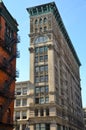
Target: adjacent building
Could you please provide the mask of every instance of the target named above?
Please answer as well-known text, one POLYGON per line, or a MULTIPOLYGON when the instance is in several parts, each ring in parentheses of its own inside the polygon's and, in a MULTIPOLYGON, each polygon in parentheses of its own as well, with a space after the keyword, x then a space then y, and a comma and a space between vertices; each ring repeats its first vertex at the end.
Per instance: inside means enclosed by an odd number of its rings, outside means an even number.
POLYGON ((17 45, 18 41, 17 37, 18 27, 18 23, 16 21, 9 12, 2 1, 3 0, 0 0, 0 130, 13 130, 13 116, 14 108, 15 90, 15 80, 18 73, 16 71, 16 57, 18 56, 17 49, 17 45))
POLYGON ((34 91, 34 87, 30 81, 24 81, 22 82, 17 82, 16 84, 15 91, 16 97, 14 105, 14 118, 15 128, 13 129, 18 130, 25 130, 26 127, 27 129, 27 125, 28 121, 27 123, 29 116, 29 109, 30 105, 29 105, 31 100, 33 100, 33 96, 32 96, 34 91))
POLYGON ((86 108, 83 108, 84 117, 84 121, 85 129, 83 130, 86 130, 86 108))
POLYGON ((46 4, 33 7, 29 8, 27 8, 27 10, 30 15, 30 49, 29 47, 30 53, 30 82, 35 85, 34 92, 32 100, 30 100, 29 109, 30 113, 28 122, 30 126, 30 130, 83 130, 84 127, 83 122, 82 100, 81 92, 80 77, 80 73, 79 71, 81 64, 68 34, 64 25, 61 17, 55 3, 51 1, 51 3, 46 4))

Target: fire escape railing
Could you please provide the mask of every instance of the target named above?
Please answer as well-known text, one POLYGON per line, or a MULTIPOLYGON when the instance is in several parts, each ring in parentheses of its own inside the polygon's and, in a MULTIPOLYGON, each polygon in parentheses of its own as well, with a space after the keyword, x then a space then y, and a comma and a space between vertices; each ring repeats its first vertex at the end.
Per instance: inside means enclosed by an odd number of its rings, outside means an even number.
POLYGON ((4 41, 0 39, 0 45, 5 51, 9 53, 7 57, 6 57, 2 55, 0 55, 0 70, 1 70, 7 74, 8 76, 8 78, 4 80, 4 81, 0 87, 0 96, 3 97, 4 97, 4 103, 2 103, 2 110, 0 114, 0 122, 2 123, 3 116, 5 112, 6 112, 9 107, 9 106, 11 103, 15 98, 15 92, 12 92, 10 88, 12 87, 12 83, 17 79, 15 78, 19 76, 18 70, 17 72, 15 66, 16 65, 13 65, 15 58, 19 58, 20 55, 18 51, 14 49, 16 49, 15 47, 17 46, 13 46, 19 42, 19 38, 15 38, 17 39, 9 39, 7 40, 6 38, 6 41, 4 41))

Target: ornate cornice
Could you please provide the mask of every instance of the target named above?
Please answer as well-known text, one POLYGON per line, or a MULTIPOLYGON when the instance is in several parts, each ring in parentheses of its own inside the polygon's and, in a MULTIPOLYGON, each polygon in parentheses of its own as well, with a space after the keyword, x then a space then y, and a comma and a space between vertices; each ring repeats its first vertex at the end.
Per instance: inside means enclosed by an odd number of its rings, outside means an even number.
POLYGON ((1 3, 0 4, 1 4, 0 9, 0 16, 2 16, 6 21, 9 26, 12 27, 15 32, 19 31, 18 30, 17 25, 18 27, 18 25, 17 21, 13 18, 5 6, 3 2, 1 3))
POLYGON ((62 33, 71 51, 73 55, 76 60, 77 63, 80 67, 81 64, 76 52, 71 41, 69 36, 67 32, 61 17, 59 12, 56 6, 55 2, 51 2, 51 3, 41 5, 29 8, 27 8, 27 10, 31 17, 32 16, 36 16, 41 15, 47 13, 52 13, 54 16, 57 22, 58 27, 59 25, 60 30, 62 33))

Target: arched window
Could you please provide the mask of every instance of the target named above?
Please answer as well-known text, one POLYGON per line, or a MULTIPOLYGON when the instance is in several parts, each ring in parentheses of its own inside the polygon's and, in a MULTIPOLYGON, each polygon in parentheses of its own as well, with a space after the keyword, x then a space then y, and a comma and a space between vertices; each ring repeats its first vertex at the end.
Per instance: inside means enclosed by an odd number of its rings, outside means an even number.
POLYGON ((35 44, 43 43, 48 41, 48 37, 46 36, 40 36, 35 39, 35 44))
POLYGON ((47 22, 47 18, 45 17, 43 22, 46 23, 47 22))
POLYGON ((38 31, 38 28, 35 28, 35 33, 39 32, 38 31))
POLYGON ((35 23, 36 24, 38 24, 38 20, 36 18, 35 23))
POLYGON ((40 27, 40 32, 42 32, 42 27, 40 27))
POLYGON ((40 18, 39 23, 42 24, 42 18, 40 18))
POLYGON ((45 25, 44 29, 44 33, 47 29, 47 28, 45 25))

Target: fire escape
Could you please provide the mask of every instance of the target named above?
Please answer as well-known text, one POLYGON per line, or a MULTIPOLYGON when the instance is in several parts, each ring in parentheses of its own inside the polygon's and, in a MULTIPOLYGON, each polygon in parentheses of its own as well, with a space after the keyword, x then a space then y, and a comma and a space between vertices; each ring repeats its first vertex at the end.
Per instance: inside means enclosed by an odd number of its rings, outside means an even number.
POLYGON ((16 58, 19 58, 19 52, 17 50, 17 45, 15 44, 19 43, 19 39, 18 37, 16 38, 9 38, 6 36, 5 35, 5 40, 2 40, 0 37, 0 47, 3 51, 4 52, 8 55, 6 56, 4 56, 4 55, 0 53, 0 73, 4 73, 6 76, 5 75, 6 79, 2 79, 4 80, 0 83, 0 98, 3 99, 4 99, 1 105, 0 106, 0 125, 5 126, 5 125, 9 127, 9 126, 13 127, 13 121, 12 116, 9 115, 11 115, 11 111, 9 109, 10 104, 12 103, 15 98, 15 88, 16 87, 12 88, 14 83, 15 83, 16 77, 18 77, 18 72, 16 70, 16 58), (7 116, 6 122, 3 122, 3 118, 5 117, 3 117, 6 113, 7 111, 9 114, 7 116))

